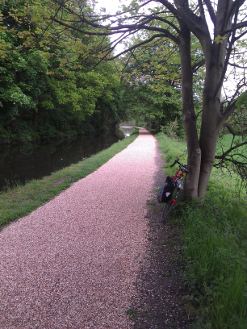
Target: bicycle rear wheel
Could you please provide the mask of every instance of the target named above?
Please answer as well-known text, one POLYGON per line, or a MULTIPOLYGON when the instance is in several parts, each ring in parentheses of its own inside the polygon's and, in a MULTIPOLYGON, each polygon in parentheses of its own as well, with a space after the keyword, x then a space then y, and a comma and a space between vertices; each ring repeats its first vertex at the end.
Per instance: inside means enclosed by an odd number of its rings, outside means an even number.
POLYGON ((167 203, 165 205, 162 211, 161 218, 161 222, 165 222, 167 220, 170 213, 176 203, 179 193, 180 189, 176 188, 175 189, 172 196, 171 200, 167 203))

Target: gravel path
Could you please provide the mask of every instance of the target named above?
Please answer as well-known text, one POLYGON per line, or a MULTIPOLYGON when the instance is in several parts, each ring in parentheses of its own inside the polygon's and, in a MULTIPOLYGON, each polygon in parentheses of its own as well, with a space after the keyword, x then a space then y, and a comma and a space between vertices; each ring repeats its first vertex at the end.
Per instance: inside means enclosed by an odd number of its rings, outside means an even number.
POLYGON ((159 169, 158 161, 159 155, 155 138, 142 128, 139 136, 135 141, 92 174, 74 184, 55 198, 25 217, 5 228, 0 234, 0 329, 38 328, 43 329, 94 329, 126 329, 132 326, 125 312, 130 309, 133 298, 137 293, 134 283, 140 274, 140 265, 145 257, 148 229, 146 216, 147 210, 146 203, 154 184, 155 175, 159 169))

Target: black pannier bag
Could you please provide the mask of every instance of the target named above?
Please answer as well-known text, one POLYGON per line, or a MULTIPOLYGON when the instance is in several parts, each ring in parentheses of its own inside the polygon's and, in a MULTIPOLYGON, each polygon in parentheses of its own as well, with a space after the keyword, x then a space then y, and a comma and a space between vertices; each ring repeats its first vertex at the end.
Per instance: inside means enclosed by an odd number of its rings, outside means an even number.
POLYGON ((171 199, 173 191, 174 191, 175 185, 174 181, 172 177, 168 176, 166 179, 165 183, 162 186, 160 191, 159 192, 157 197, 159 202, 161 203, 163 202, 167 202, 171 199))

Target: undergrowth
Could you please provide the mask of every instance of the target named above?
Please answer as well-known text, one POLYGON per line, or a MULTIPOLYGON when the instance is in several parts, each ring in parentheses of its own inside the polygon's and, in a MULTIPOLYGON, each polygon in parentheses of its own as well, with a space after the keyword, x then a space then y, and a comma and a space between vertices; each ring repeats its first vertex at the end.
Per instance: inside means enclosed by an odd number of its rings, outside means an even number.
MULTIPOLYGON (((192 301, 199 311, 197 322, 194 328, 237 329, 247 328, 247 288, 246 284, 247 264, 247 221, 246 190, 239 191, 238 177, 215 169, 212 172, 208 188, 205 203, 200 205, 196 202, 178 204, 173 211, 173 220, 178 222, 183 227, 183 251, 184 277, 188 285, 190 293, 186 298, 192 301)), ((158 134, 157 137, 161 152, 166 154, 167 167, 166 174, 171 175, 175 169, 171 170, 169 166, 178 156, 181 162, 186 162, 186 144, 170 139, 165 134, 158 134)))

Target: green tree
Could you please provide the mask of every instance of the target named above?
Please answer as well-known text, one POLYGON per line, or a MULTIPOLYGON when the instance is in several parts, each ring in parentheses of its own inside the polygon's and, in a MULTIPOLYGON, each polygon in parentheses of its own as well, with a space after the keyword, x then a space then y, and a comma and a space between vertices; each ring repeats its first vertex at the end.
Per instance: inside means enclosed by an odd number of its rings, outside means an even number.
MULTIPOLYGON (((98 35, 120 33, 119 41, 141 30, 153 31, 154 35, 150 38, 142 41, 128 50, 132 50, 157 38, 168 38, 178 46, 180 55, 182 95, 182 115, 187 144, 188 156, 187 161, 189 169, 189 173, 186 178, 185 197, 204 197, 212 168, 214 164, 217 141, 224 123, 230 118, 236 108, 236 99, 243 91, 240 82, 225 108, 220 105, 224 88, 223 83, 231 64, 239 63, 246 65, 242 61, 241 55, 237 48, 238 44, 246 35, 247 20, 245 15, 246 9, 244 0, 193 1, 183 0, 159 0, 145 2, 141 1, 132 1, 129 7, 124 7, 122 13, 118 13, 115 17, 108 15, 96 17, 82 16, 74 9, 73 21, 79 24, 86 24, 93 27, 98 35), (195 35, 201 46, 204 58, 195 65, 198 67, 205 63, 205 79, 203 93, 203 100, 199 135, 197 129, 197 116, 195 112, 193 86, 193 71, 192 58, 191 35, 195 35), (110 23, 103 25, 103 19, 110 23)), ((60 4, 64 10, 70 10, 65 2, 58 0, 53 0, 53 3, 60 4)), ((65 22, 55 17, 57 23, 69 25, 73 28, 72 22, 65 22)))
MULTIPOLYGON (((1 121, 0 134, 11 141, 20 139, 24 140, 55 137, 57 134, 62 135, 66 133, 83 133, 86 129, 85 121, 88 121, 96 109, 99 102, 107 101, 110 108, 115 106, 116 98, 120 97, 116 87, 119 83, 120 79, 114 63, 103 63, 97 65, 100 57, 99 53, 109 42, 108 38, 77 32, 64 28, 50 20, 50 16, 58 11, 59 6, 51 7, 49 0, 35 1, 22 1, 1 1, 0 6, 1 15, 0 30, 1 45, 0 50, 0 113, 1 121)), ((82 6, 85 12, 92 12, 88 6, 82 6)), ((70 14, 66 12, 65 16, 68 20, 70 14)), ((110 114, 116 119, 115 112, 110 114)))
MULTIPOLYGON (((165 127, 176 126, 177 133, 183 135, 182 129, 181 76, 180 60, 178 47, 169 40, 156 39, 129 52, 126 57, 121 58, 124 64, 123 77, 126 92, 127 104, 130 114, 135 117, 141 116, 147 120, 149 129, 155 132, 159 131, 165 127)), ((194 72, 194 95, 197 100, 196 105, 196 112, 199 113, 199 103, 201 106, 201 95, 203 72, 198 72, 195 67, 194 72)), ((149 39, 153 36, 153 32, 146 31, 141 33, 128 44, 129 48, 139 44, 141 40, 149 39)), ((198 43, 194 40, 192 44, 194 50, 192 54, 193 63, 197 63, 202 57, 202 52, 198 43)))

